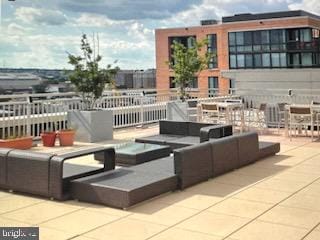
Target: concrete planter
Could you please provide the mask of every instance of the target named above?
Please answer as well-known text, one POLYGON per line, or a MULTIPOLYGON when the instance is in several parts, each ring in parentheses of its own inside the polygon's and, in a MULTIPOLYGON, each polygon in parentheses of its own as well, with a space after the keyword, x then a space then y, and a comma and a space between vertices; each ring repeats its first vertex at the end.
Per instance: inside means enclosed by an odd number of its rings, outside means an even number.
POLYGON ((167 106, 167 120, 182 121, 187 121, 189 120, 188 111, 188 106, 187 102, 183 102, 178 100, 179 101, 176 101, 168 102, 166 108, 167 106))
POLYGON ((113 140, 113 114, 112 110, 95 110, 93 111, 72 111, 68 112, 68 122, 71 123, 72 128, 76 129, 75 140, 82 142, 90 142, 90 143, 108 140, 113 140))

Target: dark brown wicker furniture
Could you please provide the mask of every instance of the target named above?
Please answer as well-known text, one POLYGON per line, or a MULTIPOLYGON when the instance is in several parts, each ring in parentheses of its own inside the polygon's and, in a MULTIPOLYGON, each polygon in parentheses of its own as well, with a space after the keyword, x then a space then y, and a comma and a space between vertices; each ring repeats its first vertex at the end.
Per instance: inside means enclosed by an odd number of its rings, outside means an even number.
POLYGON ((195 145, 205 141, 207 141, 211 138, 219 138, 227 136, 232 135, 232 125, 222 125, 205 123, 191 122, 183 122, 163 120, 159 122, 159 135, 155 135, 136 139, 136 142, 149 143, 164 145, 169 145, 172 150, 192 145, 195 145))
POLYGON ((262 158, 273 155, 280 151, 280 143, 258 142, 258 133, 250 132, 207 141, 175 150, 173 156, 162 158, 134 166, 115 169, 115 152, 113 148, 98 147, 59 155, 42 154, 19 150, 0 149, 0 183, 2 188, 54 198, 60 200, 73 198, 88 202, 99 203, 118 208, 127 208, 135 204, 166 192, 178 189, 183 189, 254 162, 262 158), (90 154, 97 153, 103 154, 105 161, 104 167, 98 168, 65 163, 70 159, 90 154))
POLYGON ((113 148, 97 147, 89 148, 60 155, 41 153, 23 150, 7 149, 0 149, 0 167, 1 171, 0 176, 0 187, 4 189, 8 189, 20 192, 48 197, 50 197, 61 200, 68 198, 68 182, 72 179, 89 175, 109 170, 114 169, 115 165, 115 156, 113 148), (81 165, 65 163, 65 161, 82 156, 96 153, 97 152, 101 152, 104 156, 104 167, 93 167, 81 165))
POLYGON ((155 160, 127 168, 121 168, 109 172, 76 179, 71 182, 71 189, 73 197, 80 200, 96 203, 101 203, 110 206, 120 208, 127 208, 137 203, 163 193, 177 189, 182 189, 207 180, 211 178, 233 170, 254 162, 264 157, 276 154, 280 149, 280 143, 268 143, 258 144, 258 134, 251 132, 217 139, 186 147, 174 150, 174 156, 155 160), (244 152, 248 151, 248 155, 244 152))

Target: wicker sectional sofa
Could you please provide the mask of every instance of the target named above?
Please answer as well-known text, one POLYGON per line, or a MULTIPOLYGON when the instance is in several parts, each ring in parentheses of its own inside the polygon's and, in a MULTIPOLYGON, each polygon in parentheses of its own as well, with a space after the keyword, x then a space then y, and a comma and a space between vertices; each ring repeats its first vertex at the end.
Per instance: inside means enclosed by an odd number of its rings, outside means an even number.
POLYGON ((216 139, 174 150, 174 155, 172 156, 159 159, 131 167, 125 168, 77 179, 71 181, 71 195, 75 198, 84 201, 103 204, 113 207, 120 208, 127 208, 142 201, 166 192, 178 189, 184 189, 188 187, 254 162, 264 157, 273 155, 280 151, 280 143, 259 143, 257 133, 251 132, 218 139, 216 139))

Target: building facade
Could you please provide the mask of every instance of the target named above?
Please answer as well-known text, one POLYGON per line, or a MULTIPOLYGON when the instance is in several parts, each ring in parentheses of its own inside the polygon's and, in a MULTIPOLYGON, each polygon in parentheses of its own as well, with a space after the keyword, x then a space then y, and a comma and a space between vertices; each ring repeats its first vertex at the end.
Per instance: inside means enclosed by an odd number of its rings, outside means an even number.
POLYGON ((156 73, 155 69, 149 69, 145 70, 119 70, 115 77, 115 84, 118 89, 142 89, 155 88, 156 86, 156 73))
POLYGON ((304 11, 294 11, 254 14, 239 14, 228 17, 223 17, 221 22, 213 20, 202 21, 200 26, 179 28, 161 29, 156 29, 156 65, 157 69, 156 76, 156 85, 159 90, 168 90, 175 87, 173 83, 173 72, 166 62, 170 61, 171 51, 171 46, 174 41, 180 42, 186 46, 190 46, 196 40, 208 39, 208 44, 207 49, 202 49, 200 54, 204 54, 207 51, 212 52, 214 56, 210 61, 208 68, 200 73, 190 87, 198 89, 200 91, 208 91, 208 89, 218 89, 219 93, 224 94, 228 93, 230 89, 234 88, 236 83, 233 77, 249 70, 258 72, 269 71, 275 69, 279 72, 282 70, 286 71, 295 70, 299 68, 310 69, 320 68, 320 17, 304 11))

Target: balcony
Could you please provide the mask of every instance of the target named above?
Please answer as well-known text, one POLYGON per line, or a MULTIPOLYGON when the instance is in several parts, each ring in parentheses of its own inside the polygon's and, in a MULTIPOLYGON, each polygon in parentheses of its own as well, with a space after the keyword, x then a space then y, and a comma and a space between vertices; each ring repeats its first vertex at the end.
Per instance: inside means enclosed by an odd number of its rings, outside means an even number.
MULTIPOLYGON (((283 129, 271 128, 277 121, 273 119, 268 130, 259 135, 261 141, 281 142, 281 152, 277 155, 225 174, 181 191, 170 192, 139 204, 128 209, 122 210, 71 200, 62 202, 4 191, 0 191, 0 226, 40 226, 41 239, 77 239, 81 240, 100 239, 226 239, 234 240, 249 239, 280 239, 318 239, 320 235, 320 204, 319 200, 320 178, 320 145, 318 141, 312 142, 306 137, 293 138, 291 142, 284 134, 283 129)), ((157 134, 159 130, 157 121, 166 117, 164 103, 175 96, 162 95, 152 96, 151 100, 141 100, 142 96, 106 96, 100 106, 114 107, 114 140, 98 143, 104 146, 116 145, 131 141, 135 138, 157 134), (130 113, 136 114, 132 121, 122 120, 130 113), (146 128, 136 128, 136 125, 148 124, 146 128), (146 113, 152 109, 152 114, 146 113), (142 109, 144 114, 140 115, 142 109)), ((29 131, 37 138, 39 129, 37 125, 47 119, 47 123, 54 121, 64 121, 66 108, 81 107, 80 101, 65 94, 64 98, 37 100, 31 103, 11 102, 2 103, 3 109, 2 116, 5 123, 4 127, 9 127, 8 123, 24 125, 30 123, 29 131), (29 117, 24 116, 25 111, 30 113, 29 117), (22 106, 29 106, 24 111, 22 106)), ((266 100, 266 96, 251 95, 244 98, 246 102, 256 104, 266 100)), ((91 157, 81 157, 75 161, 87 165, 100 165, 91 157)), ((309 98, 297 96, 293 101, 309 101, 309 98)), ((278 98, 273 97, 275 102, 288 100, 286 95, 278 98)), ((33 149, 38 152, 44 152, 49 150, 40 146, 33 149)), ((272 114, 272 104, 269 100, 268 114, 272 114)), ((76 149, 86 144, 78 143, 73 147, 76 149)), ((53 151, 65 151, 58 147, 53 151)))

